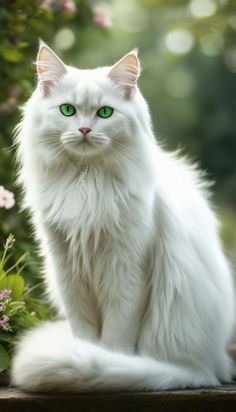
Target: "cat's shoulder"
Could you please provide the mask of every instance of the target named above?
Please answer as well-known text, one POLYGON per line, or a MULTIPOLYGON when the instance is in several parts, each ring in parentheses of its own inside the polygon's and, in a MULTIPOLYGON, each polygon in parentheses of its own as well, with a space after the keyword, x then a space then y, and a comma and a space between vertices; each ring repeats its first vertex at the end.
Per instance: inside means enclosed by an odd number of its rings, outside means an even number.
POLYGON ((199 205, 203 203, 207 206, 211 197, 211 190, 212 182, 207 177, 205 172, 201 170, 197 163, 182 155, 179 151, 171 153, 161 149, 158 152, 157 181, 158 195, 163 198, 167 202, 171 202, 184 208, 192 206, 194 203, 199 205))

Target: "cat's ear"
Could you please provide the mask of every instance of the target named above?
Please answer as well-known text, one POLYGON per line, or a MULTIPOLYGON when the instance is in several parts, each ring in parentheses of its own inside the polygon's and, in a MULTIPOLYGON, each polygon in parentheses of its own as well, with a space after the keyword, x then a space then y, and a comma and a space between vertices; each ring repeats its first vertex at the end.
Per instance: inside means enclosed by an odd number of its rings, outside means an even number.
POLYGON ((45 96, 49 95, 53 87, 54 83, 58 82, 59 79, 67 72, 66 67, 59 57, 43 42, 40 39, 39 49, 36 62, 38 78, 39 80, 40 88, 45 96))
POLYGON ((134 50, 127 54, 112 67, 108 75, 112 80, 122 88, 123 94, 126 99, 130 99, 140 74, 140 63, 138 57, 138 50, 134 48, 134 50))

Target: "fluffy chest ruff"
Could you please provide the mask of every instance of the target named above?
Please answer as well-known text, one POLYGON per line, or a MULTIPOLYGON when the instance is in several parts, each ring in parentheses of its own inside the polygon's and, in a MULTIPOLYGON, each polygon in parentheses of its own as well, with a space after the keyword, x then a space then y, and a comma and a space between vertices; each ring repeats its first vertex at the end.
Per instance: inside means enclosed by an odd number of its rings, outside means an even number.
POLYGON ((66 176, 60 181, 56 181, 44 187, 41 204, 44 227, 48 226, 48 230, 54 234, 49 237, 60 246, 60 248, 67 257, 72 276, 94 277, 96 272, 99 279, 108 260, 114 259, 114 253, 118 261, 121 254, 135 255, 135 261, 142 259, 146 252, 148 240, 151 234, 151 221, 147 219, 148 209, 148 202, 137 194, 128 190, 126 186, 119 179, 97 172, 87 172, 76 178, 72 176, 70 181, 66 176))

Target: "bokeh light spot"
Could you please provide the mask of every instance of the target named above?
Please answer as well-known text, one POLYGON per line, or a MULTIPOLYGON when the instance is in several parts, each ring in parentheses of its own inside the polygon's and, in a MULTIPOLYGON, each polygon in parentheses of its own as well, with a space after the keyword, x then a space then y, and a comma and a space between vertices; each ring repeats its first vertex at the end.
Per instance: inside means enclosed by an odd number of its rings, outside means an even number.
POLYGON ((214 15, 217 9, 216 3, 212 0, 192 0, 190 3, 190 10, 193 16, 197 18, 206 18, 211 16, 214 15))
POLYGON ((54 40, 55 48, 57 48, 59 50, 67 50, 71 48, 74 45, 75 41, 75 36, 72 30, 68 28, 61 28, 56 34, 54 40))
POLYGON ((144 31, 149 27, 150 21, 150 15, 148 11, 143 7, 132 2, 122 1, 118 1, 120 2, 115 2, 113 9, 114 14, 114 18, 119 22, 121 29, 128 33, 140 33, 144 31))
POLYGON ((192 34, 188 31, 184 29, 177 29, 170 32, 166 35, 166 45, 169 51, 170 51, 175 54, 185 54, 189 52, 192 48, 194 44, 194 38, 192 34))

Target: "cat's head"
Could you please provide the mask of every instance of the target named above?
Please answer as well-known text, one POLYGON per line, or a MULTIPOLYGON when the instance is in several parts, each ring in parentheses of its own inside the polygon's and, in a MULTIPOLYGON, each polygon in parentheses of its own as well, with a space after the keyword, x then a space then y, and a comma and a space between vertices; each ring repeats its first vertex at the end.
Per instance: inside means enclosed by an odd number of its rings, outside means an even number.
POLYGON ((33 110, 36 138, 46 158, 52 161, 72 153, 73 157, 90 159, 94 157, 119 151, 125 145, 132 144, 132 139, 137 139, 138 130, 145 134, 150 124, 147 106, 137 87, 137 82, 140 72, 140 65, 136 50, 131 51, 111 67, 103 67, 90 70, 81 70, 65 65, 57 55, 45 44, 41 42, 37 58, 38 85, 31 101, 31 114, 33 110))

